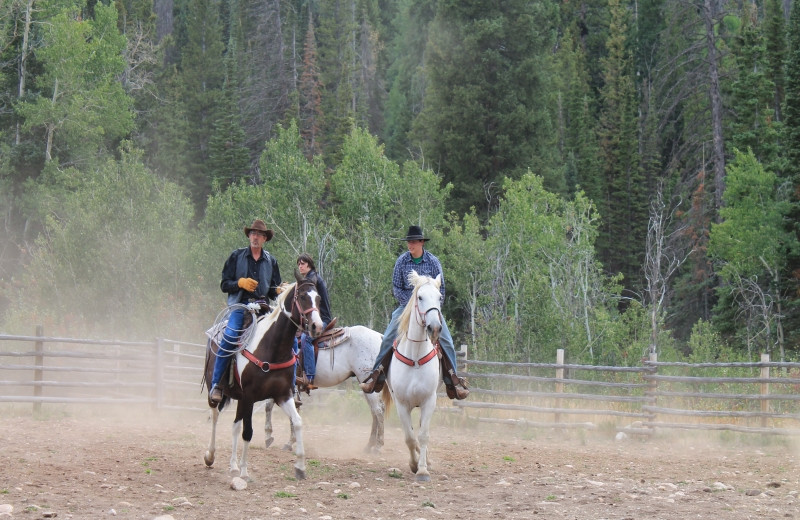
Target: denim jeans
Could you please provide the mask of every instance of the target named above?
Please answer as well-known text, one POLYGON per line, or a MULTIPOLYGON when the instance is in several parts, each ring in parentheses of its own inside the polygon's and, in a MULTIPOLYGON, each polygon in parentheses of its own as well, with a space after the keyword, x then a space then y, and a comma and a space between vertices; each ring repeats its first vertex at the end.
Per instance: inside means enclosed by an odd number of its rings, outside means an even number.
POLYGON ((231 312, 228 318, 228 322, 224 331, 222 340, 216 357, 211 384, 212 388, 217 385, 222 378, 229 365, 230 360, 232 356, 225 354, 238 348, 238 340, 240 335, 244 317, 244 308, 238 308, 231 312))

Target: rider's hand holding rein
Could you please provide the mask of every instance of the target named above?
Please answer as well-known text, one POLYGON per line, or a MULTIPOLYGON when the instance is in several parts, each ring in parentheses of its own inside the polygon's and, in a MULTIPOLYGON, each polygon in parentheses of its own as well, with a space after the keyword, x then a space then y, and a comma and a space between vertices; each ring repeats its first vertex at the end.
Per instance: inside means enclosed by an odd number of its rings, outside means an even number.
POLYGON ((240 288, 248 292, 254 292, 258 285, 258 281, 251 278, 246 278, 242 277, 244 278, 239 278, 237 283, 240 288))

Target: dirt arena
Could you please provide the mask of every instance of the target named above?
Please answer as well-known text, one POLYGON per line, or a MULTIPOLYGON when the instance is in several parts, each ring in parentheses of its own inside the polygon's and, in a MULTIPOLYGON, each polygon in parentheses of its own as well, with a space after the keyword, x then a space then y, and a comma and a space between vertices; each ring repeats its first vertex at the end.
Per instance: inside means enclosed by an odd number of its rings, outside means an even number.
POLYGON ((294 454, 279 448, 288 438, 287 419, 280 410, 275 411, 276 443, 268 449, 264 447, 263 414, 258 415, 249 460, 250 484, 242 491, 231 490, 229 471, 231 410, 222 415, 215 466, 207 468, 202 460, 211 429, 205 412, 158 413, 146 410, 72 409, 49 405, 35 418, 29 406, 5 406, 0 429, 0 519, 230 519, 307 518, 317 520, 360 519, 597 519, 800 519, 800 440, 746 435, 667 432, 647 441, 635 438, 615 440, 613 433, 544 430, 482 424, 437 412, 431 446, 431 482, 418 484, 408 470, 407 455, 394 408, 386 429, 386 444, 380 456, 363 454, 369 431, 368 413, 350 415, 339 409, 308 406, 303 410, 308 479, 294 480, 294 454))

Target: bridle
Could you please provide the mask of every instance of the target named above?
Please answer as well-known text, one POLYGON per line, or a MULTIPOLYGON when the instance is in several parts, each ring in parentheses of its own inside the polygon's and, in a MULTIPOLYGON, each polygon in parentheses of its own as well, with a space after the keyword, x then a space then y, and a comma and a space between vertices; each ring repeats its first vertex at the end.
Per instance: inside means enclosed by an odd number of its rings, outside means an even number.
MULTIPOLYGON (((427 315, 432 311, 436 311, 438 315, 440 322, 444 320, 439 306, 432 306, 423 312, 419 307, 418 298, 417 298, 414 305, 415 307, 415 316, 416 324, 424 329, 427 325, 427 315)), ((409 341, 420 342, 424 342, 427 338, 420 340, 415 340, 408 337, 409 341)), ((419 288, 416 293, 418 295, 419 288)))
POLYGON ((307 316, 314 311, 318 311, 318 307, 314 306, 304 310, 300 305, 298 297, 300 287, 308 285, 309 286, 315 286, 314 281, 304 281, 302 284, 298 283, 295 287, 293 299, 292 308, 296 308, 299 315, 299 324, 293 320, 294 312, 292 311, 290 320, 300 329, 308 333, 308 329, 310 321, 307 316))
MULTIPOLYGON (((309 321, 306 316, 318 308, 314 307, 304 310, 300 305, 298 298, 299 288, 303 285, 314 285, 314 282, 305 282, 302 284, 299 283, 295 286, 292 305, 292 312, 286 312, 284 306, 284 312, 289 315, 289 320, 300 329, 307 332, 309 321), (293 318, 295 307, 300 315, 299 324, 295 322, 293 318)), ((260 360, 252 353, 245 348, 242 352, 244 357, 257 366, 265 373, 275 370, 291 367, 295 365, 297 357, 292 351, 292 357, 287 361, 280 363, 271 363, 260 360)))
MULTIPOLYGON (((404 355, 397 350, 397 339, 393 346, 394 356, 401 362, 412 367, 419 367, 436 358, 439 350, 438 342, 434 345, 430 352, 418 360, 414 360, 404 355)), ((424 330, 427 326, 427 315, 432 311, 437 311, 440 322, 443 320, 440 307, 436 306, 432 306, 423 312, 419 307, 418 299, 415 299, 414 308, 415 306, 415 319, 417 324, 424 330)), ((422 343, 428 340, 427 334, 424 335, 422 339, 413 339, 406 333, 405 337, 409 342, 422 343)), ((418 295, 419 288, 414 295, 418 295)))

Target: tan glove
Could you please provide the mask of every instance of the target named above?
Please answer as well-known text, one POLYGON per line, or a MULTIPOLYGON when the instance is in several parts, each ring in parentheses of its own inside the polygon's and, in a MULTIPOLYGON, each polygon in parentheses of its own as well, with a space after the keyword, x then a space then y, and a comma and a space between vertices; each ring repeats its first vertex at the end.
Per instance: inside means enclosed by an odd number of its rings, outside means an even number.
POLYGON ((240 278, 237 283, 240 288, 246 291, 250 292, 254 292, 258 285, 258 281, 251 278, 240 278))
POLYGON ((283 282, 283 283, 275 288, 276 292, 278 295, 285 291, 289 284, 285 282, 283 282))

